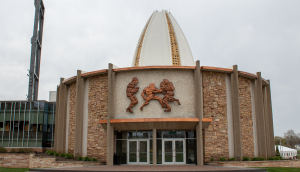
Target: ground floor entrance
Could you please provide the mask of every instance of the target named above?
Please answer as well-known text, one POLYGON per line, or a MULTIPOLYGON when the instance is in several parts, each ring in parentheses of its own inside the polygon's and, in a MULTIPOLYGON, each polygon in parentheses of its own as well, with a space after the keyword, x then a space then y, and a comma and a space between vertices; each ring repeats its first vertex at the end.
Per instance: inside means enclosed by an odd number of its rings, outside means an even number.
POLYGON ((128 144, 127 152, 128 150, 127 157, 127 164, 149 164, 149 153, 150 155, 149 148, 149 140, 144 140, 144 139, 142 140, 128 140, 128 144))
POLYGON ((163 164, 170 164, 168 165, 175 164, 185 164, 185 146, 184 139, 166 139, 168 140, 163 140, 163 157, 163 164))
MULTIPOLYGON (((158 131, 156 134, 156 154, 157 164, 166 165, 192 164, 196 164, 196 158, 197 160, 196 151, 197 147, 196 140, 196 133, 192 131, 158 131)), ((143 165, 152 164, 153 160, 153 133, 150 131, 139 131, 134 132, 116 132, 116 146, 115 155, 120 156, 121 164, 139 165, 143 165)))

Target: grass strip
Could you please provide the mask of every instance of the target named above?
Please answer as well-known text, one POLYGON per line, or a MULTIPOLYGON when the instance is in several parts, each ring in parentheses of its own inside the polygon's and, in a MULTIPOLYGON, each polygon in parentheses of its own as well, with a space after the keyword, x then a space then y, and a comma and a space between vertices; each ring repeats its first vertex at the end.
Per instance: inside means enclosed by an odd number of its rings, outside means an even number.
POLYGON ((22 172, 29 171, 29 168, 6 168, 0 167, 0 172, 22 172))

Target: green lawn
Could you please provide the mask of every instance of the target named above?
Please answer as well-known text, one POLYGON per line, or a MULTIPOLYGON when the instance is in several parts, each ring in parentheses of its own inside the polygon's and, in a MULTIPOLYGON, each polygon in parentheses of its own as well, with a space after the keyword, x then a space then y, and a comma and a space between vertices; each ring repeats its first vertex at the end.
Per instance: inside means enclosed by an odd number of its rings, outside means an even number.
POLYGON ((29 168, 4 168, 0 167, 0 172, 22 172, 29 171, 29 168))
POLYGON ((300 172, 300 168, 286 167, 254 167, 256 168, 267 169, 268 172, 300 172))

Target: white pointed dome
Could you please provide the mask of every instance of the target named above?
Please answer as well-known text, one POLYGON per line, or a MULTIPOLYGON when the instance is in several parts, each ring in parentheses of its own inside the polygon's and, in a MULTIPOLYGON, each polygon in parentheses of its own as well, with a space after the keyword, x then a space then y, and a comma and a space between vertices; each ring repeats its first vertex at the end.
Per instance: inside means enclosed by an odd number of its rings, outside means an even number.
POLYGON ((159 12, 157 11, 153 12, 153 13, 147 22, 143 30, 138 42, 133 59, 132 67, 137 66, 155 66, 159 65, 172 66, 195 66, 195 64, 190 48, 186 39, 181 29, 172 14, 164 10, 159 12))

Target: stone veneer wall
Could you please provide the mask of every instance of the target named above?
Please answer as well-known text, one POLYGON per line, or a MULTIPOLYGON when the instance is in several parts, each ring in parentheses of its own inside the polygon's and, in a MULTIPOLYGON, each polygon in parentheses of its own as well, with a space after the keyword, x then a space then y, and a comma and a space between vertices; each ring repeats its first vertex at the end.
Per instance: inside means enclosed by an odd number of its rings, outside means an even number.
POLYGON ((212 118, 212 122, 204 131, 204 136, 205 134, 204 140, 205 144, 204 151, 204 158, 205 162, 210 161, 211 158, 213 158, 218 161, 220 157, 225 157, 227 160, 229 157, 228 132, 227 133, 228 126, 227 122, 226 91, 225 74, 216 72, 209 72, 203 71, 203 118, 212 118))
POLYGON ((30 154, 21 153, 17 154, 13 153, 0 153, 0 167, 9 168, 29 168, 29 166, 30 154))
POLYGON ((300 160, 274 160, 270 161, 241 161, 223 162, 215 162, 205 163, 205 165, 216 166, 233 167, 300 167, 300 160))
POLYGON ((105 75, 91 77, 89 78, 88 113, 88 120, 87 143, 87 156, 90 157, 95 157, 99 160, 102 159, 106 159, 107 135, 106 131, 105 131, 101 125, 99 125, 99 120, 105 120, 107 119, 108 97, 108 78, 107 74, 105 75))
POLYGON ((254 145, 253 130, 252 109, 251 94, 250 87, 251 79, 243 77, 238 77, 239 87, 239 98, 240 108, 241 128, 242 149, 242 152, 243 156, 250 157, 254 157, 254 145))
POLYGON ((69 154, 73 154, 74 153, 74 149, 75 125, 75 119, 76 101, 76 82, 71 84, 70 85, 70 94, 69 111, 69 120, 68 137, 68 152, 69 154))
POLYGON ((55 161, 55 158, 43 157, 38 157, 32 156, 29 162, 29 168, 45 168, 62 167, 76 167, 93 166, 100 165, 100 163, 99 162, 95 162, 79 161, 55 161))
POLYGON ((101 165, 101 163, 97 162, 76 161, 55 161, 55 157, 39 157, 41 156, 36 157, 34 153, 0 153, 0 167, 9 168, 39 168, 60 167, 79 167, 88 166, 101 165))

